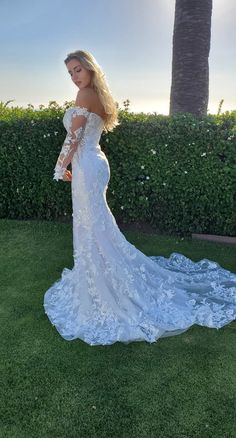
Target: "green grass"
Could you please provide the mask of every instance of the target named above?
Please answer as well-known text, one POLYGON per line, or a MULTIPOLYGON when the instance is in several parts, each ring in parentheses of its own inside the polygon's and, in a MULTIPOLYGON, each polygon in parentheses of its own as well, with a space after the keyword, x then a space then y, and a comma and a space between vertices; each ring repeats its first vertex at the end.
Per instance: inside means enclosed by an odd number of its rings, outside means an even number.
MULTIPOLYGON (((236 438, 235 408, 236 404, 236 321, 218 330, 193 325, 187 332, 177 336, 159 339, 156 343, 136 342, 128 344, 117 343, 109 346, 90 346, 81 340, 65 341, 51 324, 44 312, 43 303, 44 293, 60 275, 63 267, 73 267, 72 250, 72 230, 69 224, 32 221, 0 220, 1 239, 1 330, 0 363, 1 387, 0 437, 18 438, 33 437, 100 438, 105 437, 154 438, 211 438, 236 438)), ((227 245, 195 241, 166 236, 149 235, 125 232, 127 239, 148 255, 169 255, 173 251, 182 253, 195 260, 207 258, 217 261, 224 267, 236 273, 236 248, 232 245, 227 245)))

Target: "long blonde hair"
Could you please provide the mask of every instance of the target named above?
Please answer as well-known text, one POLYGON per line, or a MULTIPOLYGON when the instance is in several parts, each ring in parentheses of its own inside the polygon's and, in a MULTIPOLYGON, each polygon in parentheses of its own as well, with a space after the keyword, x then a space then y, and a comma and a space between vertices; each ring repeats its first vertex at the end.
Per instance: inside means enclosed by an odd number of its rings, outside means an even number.
POLYGON ((116 103, 113 98, 110 91, 109 87, 104 74, 101 68, 91 53, 87 51, 80 50, 69 53, 64 61, 66 65, 70 61, 74 59, 78 60, 82 66, 84 68, 93 72, 91 81, 91 85, 97 93, 100 100, 104 108, 106 114, 104 128, 105 132, 112 131, 116 126, 120 124, 118 120, 118 109, 116 103))

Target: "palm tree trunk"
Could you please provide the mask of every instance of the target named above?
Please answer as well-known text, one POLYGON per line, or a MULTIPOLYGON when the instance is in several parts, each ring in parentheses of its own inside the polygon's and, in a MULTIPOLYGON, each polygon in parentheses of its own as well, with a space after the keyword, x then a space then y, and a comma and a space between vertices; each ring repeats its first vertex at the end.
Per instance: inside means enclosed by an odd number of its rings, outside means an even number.
POLYGON ((170 102, 170 115, 181 112, 189 112, 196 115, 202 115, 207 114, 208 101, 209 97, 209 67, 208 60, 210 48, 212 5, 212 0, 176 0, 173 39, 172 72, 172 78, 170 102))

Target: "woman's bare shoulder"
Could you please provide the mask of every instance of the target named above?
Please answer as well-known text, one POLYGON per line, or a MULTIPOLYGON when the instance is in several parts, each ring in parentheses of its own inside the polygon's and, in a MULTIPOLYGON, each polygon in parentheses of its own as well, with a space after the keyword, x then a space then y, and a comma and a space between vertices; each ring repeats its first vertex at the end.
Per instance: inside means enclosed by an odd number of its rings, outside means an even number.
POLYGON ((93 93, 90 91, 94 91, 93 90, 86 88, 79 90, 76 97, 75 104, 77 106, 84 106, 88 108, 88 110, 91 110, 91 104, 93 101, 93 93))
POLYGON ((97 93, 93 88, 84 88, 78 91, 75 104, 81 106, 85 106, 87 107, 89 111, 94 112, 104 118, 105 114, 103 106, 101 103, 97 93))
POLYGON ((98 96, 95 90, 91 88, 87 88, 87 87, 78 91, 76 98, 76 102, 74 103, 79 104, 80 99, 86 99, 90 102, 95 102, 98 100, 98 96))

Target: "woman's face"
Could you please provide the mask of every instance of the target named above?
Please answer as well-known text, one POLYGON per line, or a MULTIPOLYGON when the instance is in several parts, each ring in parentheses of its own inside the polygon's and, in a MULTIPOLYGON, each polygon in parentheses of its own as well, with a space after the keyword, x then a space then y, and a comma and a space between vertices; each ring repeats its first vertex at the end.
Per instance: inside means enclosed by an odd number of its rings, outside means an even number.
POLYGON ((67 69, 70 75, 72 80, 79 89, 85 88, 90 86, 92 75, 91 71, 88 70, 82 67, 79 61, 75 59, 71 59, 67 64, 67 69))

